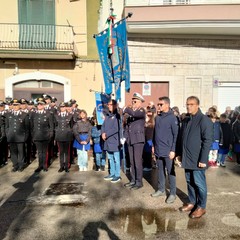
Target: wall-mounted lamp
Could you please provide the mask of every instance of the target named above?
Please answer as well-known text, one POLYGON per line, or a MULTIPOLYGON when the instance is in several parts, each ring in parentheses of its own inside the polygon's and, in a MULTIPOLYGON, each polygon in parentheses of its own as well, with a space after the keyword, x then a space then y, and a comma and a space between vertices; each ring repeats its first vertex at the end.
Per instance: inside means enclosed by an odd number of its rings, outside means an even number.
POLYGON ((7 61, 3 61, 3 64, 10 65, 15 65, 15 69, 13 73, 13 75, 15 75, 19 73, 18 64, 15 62, 7 61))

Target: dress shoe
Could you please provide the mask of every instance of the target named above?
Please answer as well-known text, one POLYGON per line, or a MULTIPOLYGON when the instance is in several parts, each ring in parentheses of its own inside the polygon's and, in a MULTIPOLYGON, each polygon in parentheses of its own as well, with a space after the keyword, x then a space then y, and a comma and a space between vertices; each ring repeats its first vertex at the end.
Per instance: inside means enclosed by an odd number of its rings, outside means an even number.
POLYGON ((206 213, 206 210, 203 208, 198 208, 188 216, 193 219, 195 218, 199 218, 206 213))
POLYGON ((143 187, 144 186, 134 185, 129 189, 132 190, 137 190, 143 187))
POLYGON ((125 186, 123 187, 130 188, 135 185, 135 182, 129 182, 123 185, 125 186))
POLYGON ((43 169, 39 167, 39 169, 38 167, 35 171, 35 173, 41 172, 40 171, 43 169))
POLYGON ((49 170, 46 168, 44 168, 43 171, 46 172, 49 170))
POLYGON ((178 209, 182 212, 186 212, 190 211, 194 208, 194 204, 189 203, 187 204, 186 204, 179 208, 181 209, 178 209))
POLYGON ((65 171, 67 174, 69 171, 69 169, 66 168, 65 171))
POLYGON ((158 190, 150 195, 152 196, 150 197, 155 197, 166 196, 166 192, 164 190, 163 192, 159 190, 158 190))
POLYGON ((22 167, 18 169, 18 172, 21 172, 25 169, 22 167))
POLYGON ((13 167, 12 172, 14 172, 18 171, 18 168, 14 168, 13 167))
POLYGON ((57 171, 59 172, 63 172, 64 170, 64 168, 62 167, 57 171))
POLYGON ((168 204, 174 203, 175 199, 176 199, 176 195, 169 195, 165 202, 168 204))

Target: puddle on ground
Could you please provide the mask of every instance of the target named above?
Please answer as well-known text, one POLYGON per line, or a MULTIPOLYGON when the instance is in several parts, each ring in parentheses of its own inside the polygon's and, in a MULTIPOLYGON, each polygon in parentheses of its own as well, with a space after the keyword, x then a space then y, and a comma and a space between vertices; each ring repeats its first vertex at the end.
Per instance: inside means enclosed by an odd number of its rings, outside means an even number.
POLYGON ((51 184, 47 190, 46 189, 45 195, 66 195, 77 194, 81 194, 83 190, 84 184, 85 183, 53 183, 55 184, 51 184))
POLYGON ((113 225, 117 228, 121 228, 125 232, 135 237, 140 239, 150 237, 154 235, 157 236, 160 234, 170 232, 174 233, 175 231, 187 229, 199 229, 203 228, 206 224, 206 220, 204 217, 197 219, 191 219, 185 216, 181 218, 181 214, 184 214, 173 208, 154 209, 134 208, 126 208, 118 210, 114 209, 110 210, 108 215, 108 219, 112 221, 113 225))

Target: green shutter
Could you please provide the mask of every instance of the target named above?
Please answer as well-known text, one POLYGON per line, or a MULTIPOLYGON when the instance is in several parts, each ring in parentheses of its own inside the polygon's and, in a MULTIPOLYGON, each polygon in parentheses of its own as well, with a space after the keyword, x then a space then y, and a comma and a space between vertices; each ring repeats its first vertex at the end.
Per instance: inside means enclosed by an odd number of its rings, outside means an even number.
POLYGON ((25 49, 55 49, 55 6, 55 0, 18 0, 19 26, 20 24, 19 37, 19 44, 20 48, 25 49))

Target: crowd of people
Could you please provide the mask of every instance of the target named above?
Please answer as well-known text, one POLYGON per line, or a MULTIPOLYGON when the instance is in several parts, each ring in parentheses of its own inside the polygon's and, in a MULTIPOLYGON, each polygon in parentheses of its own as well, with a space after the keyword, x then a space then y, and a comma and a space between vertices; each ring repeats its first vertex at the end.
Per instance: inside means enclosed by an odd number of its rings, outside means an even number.
POLYGON ((21 171, 34 160, 37 153, 38 167, 35 172, 47 171, 54 157, 59 156, 59 172, 68 172, 76 157, 79 171, 88 171, 88 151, 93 150, 95 171, 105 171, 106 161, 108 165, 108 173, 103 179, 115 183, 121 181, 121 167, 130 169, 130 181, 123 186, 136 191, 143 187, 143 172, 156 168, 158 173, 158 189, 150 196, 155 197, 167 196, 166 203, 171 204, 176 200, 176 180, 175 165, 185 168, 185 175, 188 188, 189 202, 179 209, 184 212, 190 211, 190 218, 197 218, 206 213, 207 188, 206 184, 205 171, 208 167, 225 167, 225 159, 232 156, 233 151, 236 155, 237 163, 240 167, 240 110, 237 106, 234 112, 228 106, 225 113, 220 114, 215 106, 210 107, 205 115, 199 108, 200 102, 196 96, 188 97, 186 103, 187 112, 180 114, 178 107, 171 107, 170 99, 164 96, 160 97, 156 107, 152 101, 145 107, 143 107, 144 99, 139 93, 133 93, 132 102, 120 110, 116 101, 112 99, 107 103, 107 109, 104 113, 104 121, 101 126, 98 122, 96 109, 94 109, 92 118, 87 117, 87 112, 83 109, 79 109, 76 100, 72 99, 67 102, 62 102, 57 105, 57 99, 46 94, 39 98, 35 102, 24 99, 14 99, 10 102, 0 101, 0 125, 1 129, 0 142, 0 167, 7 165, 9 156, 13 164, 12 172, 21 171), (166 180, 168 180, 170 188, 169 194, 166 193, 166 180))

